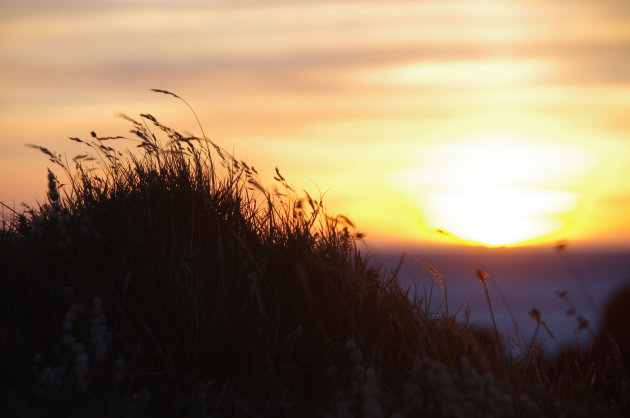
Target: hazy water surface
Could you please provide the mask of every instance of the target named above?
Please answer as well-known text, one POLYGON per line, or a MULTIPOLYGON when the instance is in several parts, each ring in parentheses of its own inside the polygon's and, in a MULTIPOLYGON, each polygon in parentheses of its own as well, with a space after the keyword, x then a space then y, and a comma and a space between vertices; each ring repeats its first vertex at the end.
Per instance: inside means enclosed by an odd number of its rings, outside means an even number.
MULTIPOLYGON (((488 305, 482 285, 476 278, 476 269, 480 268, 490 274, 488 282, 489 293, 499 329, 503 333, 526 343, 531 340, 536 324, 527 313, 535 308, 542 312, 542 317, 555 337, 555 341, 541 329, 538 336, 545 349, 552 351, 564 344, 575 344, 576 332, 582 342, 588 341, 590 331, 596 336, 603 309, 614 292, 625 285, 630 285, 630 252, 604 252, 600 251, 555 253, 552 249, 500 249, 474 248, 469 250, 441 252, 417 249, 408 250, 399 273, 400 282, 406 289, 414 286, 432 293, 431 306, 435 309, 444 309, 444 292, 433 280, 432 276, 420 263, 425 262, 435 267, 447 282, 449 311, 452 313, 460 309, 457 318, 464 321, 464 303, 469 300, 471 307, 471 323, 487 327, 492 326, 488 305), (578 330, 578 320, 580 316, 588 321, 590 328, 578 330), (556 291, 566 291, 566 297, 562 300, 556 295, 556 291), (575 314, 567 315, 568 309, 573 309, 575 314)), ((403 252, 373 250, 370 258, 372 265, 381 265, 385 271, 395 269, 403 252)))

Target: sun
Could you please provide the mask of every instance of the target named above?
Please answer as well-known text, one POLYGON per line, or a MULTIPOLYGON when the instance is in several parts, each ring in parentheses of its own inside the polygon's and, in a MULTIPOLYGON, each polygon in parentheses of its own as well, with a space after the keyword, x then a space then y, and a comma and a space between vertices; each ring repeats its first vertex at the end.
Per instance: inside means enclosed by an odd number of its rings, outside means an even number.
POLYGON ((591 166, 592 157, 581 148, 564 144, 541 141, 522 134, 510 132, 487 132, 459 140, 435 145, 418 150, 416 165, 398 171, 393 177, 395 183, 421 211, 428 228, 443 230, 465 241, 490 246, 502 246, 517 245, 549 235, 563 228, 565 215, 575 210, 582 196, 574 189, 582 174, 591 166))
POLYGON ((440 194, 437 193, 426 202, 426 216, 430 226, 447 231, 464 240, 491 246, 514 245, 542 237, 563 227, 563 223, 557 216, 572 210, 576 207, 579 195, 575 193, 558 191, 546 191, 531 189, 493 187, 489 186, 471 191, 463 190, 440 194))

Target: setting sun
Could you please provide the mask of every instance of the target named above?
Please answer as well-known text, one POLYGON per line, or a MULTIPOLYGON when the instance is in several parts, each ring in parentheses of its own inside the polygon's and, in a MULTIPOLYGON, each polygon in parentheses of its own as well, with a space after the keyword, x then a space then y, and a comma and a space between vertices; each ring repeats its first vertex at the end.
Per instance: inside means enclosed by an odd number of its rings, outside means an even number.
POLYGON ((593 164, 593 158, 586 151, 574 146, 545 143, 521 134, 506 132, 490 132, 451 142, 432 146, 419 151, 417 157, 420 161, 417 166, 404 169, 395 173, 392 179, 421 211, 429 228, 444 230, 463 240, 490 246, 514 245, 537 239, 561 230, 566 224, 565 218, 578 207, 581 195, 575 191, 582 177, 593 164))
MULTIPOLYGON (((84 152, 69 136, 122 135, 128 131, 127 121, 112 116, 121 112, 133 117, 148 111, 161 122, 198 136, 204 133, 240 158, 256 166, 265 186, 272 186, 276 166, 296 189, 325 194, 329 212, 347 214, 374 247, 388 245, 454 246, 480 243, 488 246, 551 245, 559 238, 588 246, 630 248, 630 140, 630 74, 627 70, 630 12, 623 1, 580 1, 570 4, 537 0, 468 0, 408 2, 386 1, 295 2, 213 1, 154 2, 122 0, 86 6, 86 1, 64 0, 61 5, 35 0, 28 2, 4 2, 0 20, 0 75, 0 201, 13 209, 39 205, 45 198, 47 168, 40 155, 24 144, 38 144, 69 158, 84 152), (169 97, 151 92, 151 87, 176 92, 195 108, 199 125, 187 107, 169 97), (460 239, 437 234, 434 230, 441 228, 460 239)), ((120 142, 120 150, 135 144, 120 142)))

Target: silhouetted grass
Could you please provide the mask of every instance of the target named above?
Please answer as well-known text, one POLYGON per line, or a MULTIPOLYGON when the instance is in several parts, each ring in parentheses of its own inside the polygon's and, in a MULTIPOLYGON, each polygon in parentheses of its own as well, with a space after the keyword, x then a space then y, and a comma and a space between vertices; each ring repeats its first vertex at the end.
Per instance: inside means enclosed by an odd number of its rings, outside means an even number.
POLYGON ((599 362, 567 353, 561 360, 546 359, 531 346, 525 360, 505 357, 495 342, 499 336, 480 333, 446 313, 430 312, 421 294, 412 299, 398 284, 397 271, 388 273, 369 267, 357 247, 358 234, 349 218, 327 214, 322 197, 295 191, 277 169, 275 192, 263 186, 255 168, 231 155, 208 138, 182 134, 160 123, 153 115, 145 114, 130 119, 133 137, 101 137, 93 131, 90 139, 72 138, 90 149, 69 162, 44 147, 35 146, 51 160, 46 203, 12 215, 0 232, 2 409, 9 416, 287 416, 447 416, 622 416, 627 404, 623 397, 600 389, 611 381, 600 373, 599 362), (139 150, 122 153, 115 143, 132 140, 139 150))

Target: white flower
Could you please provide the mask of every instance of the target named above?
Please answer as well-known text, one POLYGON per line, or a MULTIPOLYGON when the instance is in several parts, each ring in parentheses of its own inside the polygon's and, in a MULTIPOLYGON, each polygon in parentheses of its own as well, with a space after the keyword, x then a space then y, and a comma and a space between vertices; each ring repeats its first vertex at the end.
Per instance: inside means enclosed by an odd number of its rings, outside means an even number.
POLYGON ((87 389, 87 380, 86 378, 88 374, 89 370, 89 357, 87 353, 81 353, 76 357, 74 366, 74 370, 77 377, 79 388, 83 390, 87 389))
POLYGON ((81 310, 83 306, 74 304, 71 306, 66 314, 62 323, 62 330, 66 332, 71 332, 75 321, 77 318, 77 312, 81 310))
POLYGON ((93 299, 93 316, 89 332, 91 336, 91 341, 95 349, 95 362, 98 364, 103 364, 108 347, 111 342, 111 334, 106 325, 107 318, 104 313, 102 307, 102 299, 98 297, 93 299))

